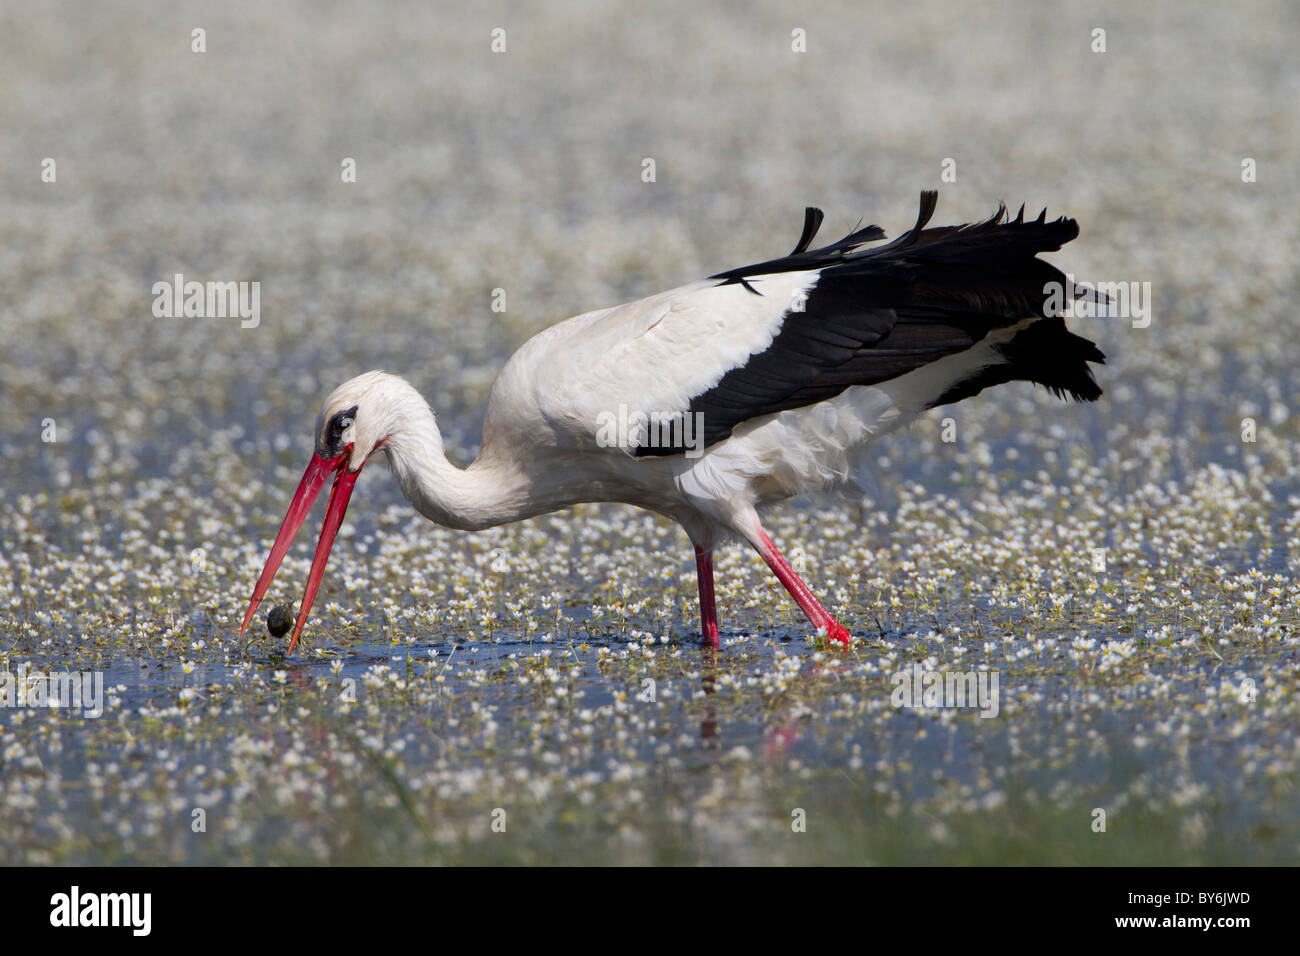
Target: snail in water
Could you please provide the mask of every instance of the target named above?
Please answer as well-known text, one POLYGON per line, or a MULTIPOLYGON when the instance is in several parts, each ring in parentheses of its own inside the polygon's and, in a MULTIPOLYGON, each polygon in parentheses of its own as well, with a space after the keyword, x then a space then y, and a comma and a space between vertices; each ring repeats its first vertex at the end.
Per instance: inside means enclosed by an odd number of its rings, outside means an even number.
POLYGON ((266 621, 269 633, 274 637, 282 637, 290 630, 294 622, 294 615, 288 605, 282 604, 276 606, 268 613, 266 621))

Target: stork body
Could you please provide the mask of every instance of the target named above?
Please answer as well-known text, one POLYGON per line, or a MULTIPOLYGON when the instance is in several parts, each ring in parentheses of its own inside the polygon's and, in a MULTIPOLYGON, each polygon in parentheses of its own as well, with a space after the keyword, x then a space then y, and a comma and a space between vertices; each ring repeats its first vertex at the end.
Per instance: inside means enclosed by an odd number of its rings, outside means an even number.
POLYGON ((1101 395, 1087 364, 1105 360, 1094 344, 1067 331, 1061 318, 1044 314, 1055 282, 1066 297, 1079 295, 1057 269, 1037 257, 1078 235, 1072 220, 1005 221, 1004 210, 981 224, 926 229, 936 196, 923 192, 917 225, 890 245, 863 248, 884 235, 873 225, 821 249, 808 249, 822 216, 810 208, 801 239, 791 256, 724 273, 631 303, 576 316, 535 335, 509 359, 491 390, 479 457, 465 470, 447 461, 434 414, 414 386, 387 372, 366 372, 335 390, 319 414, 314 455, 249 603, 245 629, 323 482, 332 472, 335 484, 290 649, 301 632, 355 479, 371 454, 384 453, 404 493, 420 513, 442 526, 473 531, 592 501, 624 502, 665 515, 683 526, 696 552, 703 643, 718 645, 712 550, 724 537, 739 536, 759 552, 817 630, 846 643, 850 635, 819 602, 762 529, 760 510, 792 496, 833 488, 850 476, 856 454, 877 437, 937 405, 960 400, 1001 382, 1026 379, 1082 401, 1101 395))

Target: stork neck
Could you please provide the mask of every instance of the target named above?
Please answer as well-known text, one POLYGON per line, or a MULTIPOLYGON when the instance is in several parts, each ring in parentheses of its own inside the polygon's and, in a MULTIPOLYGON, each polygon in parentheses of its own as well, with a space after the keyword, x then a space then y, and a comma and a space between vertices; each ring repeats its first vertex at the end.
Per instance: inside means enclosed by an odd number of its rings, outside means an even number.
POLYGON ((400 434, 393 435, 382 446, 388 455, 391 468, 406 497, 421 514, 440 525, 461 530, 479 530, 530 516, 527 480, 513 466, 482 455, 468 468, 462 469, 447 459, 442 438, 430 411, 427 420, 413 423, 400 434))

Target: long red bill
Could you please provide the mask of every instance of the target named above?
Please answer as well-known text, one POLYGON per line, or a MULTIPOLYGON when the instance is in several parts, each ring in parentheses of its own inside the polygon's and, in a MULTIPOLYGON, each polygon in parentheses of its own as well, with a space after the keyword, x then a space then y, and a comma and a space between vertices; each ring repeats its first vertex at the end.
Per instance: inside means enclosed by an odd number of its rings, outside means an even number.
MULTIPOLYGON (((330 474, 344 470, 350 450, 346 451, 332 459, 326 459, 314 454, 297 488, 260 576, 256 584, 241 627, 241 636, 245 633, 257 608, 264 596, 299 530, 330 474)), ((305 607, 299 615, 299 629, 305 616, 305 607)))
POLYGON ((320 536, 299 610, 297 620, 288 650, 292 654, 303 628, 323 575, 334 539, 345 514, 352 491, 361 470, 350 471, 343 467, 336 474, 320 536))

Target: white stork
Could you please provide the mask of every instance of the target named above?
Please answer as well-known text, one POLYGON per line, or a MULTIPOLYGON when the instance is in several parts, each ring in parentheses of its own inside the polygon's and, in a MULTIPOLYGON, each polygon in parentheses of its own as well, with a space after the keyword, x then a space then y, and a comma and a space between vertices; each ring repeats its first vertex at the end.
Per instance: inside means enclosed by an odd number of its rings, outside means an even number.
POLYGON ((592 501, 626 502, 678 521, 695 547, 703 644, 719 644, 711 552, 723 537, 738 535, 757 550, 818 631, 847 644, 850 634, 819 602, 762 529, 760 510, 792 496, 833 487, 848 478, 856 449, 932 407, 965 399, 992 385, 1019 379, 1043 385, 1059 396, 1092 402, 1102 394, 1087 363, 1105 361, 1095 344, 1070 332, 1049 302, 1084 294, 1036 254, 1058 249, 1079 234, 1073 219, 1008 220, 1005 207, 980 224, 927 228, 938 194, 923 192, 916 226, 889 245, 866 247, 885 236, 874 224, 822 248, 810 249, 823 213, 809 207, 801 237, 791 255, 726 272, 630 303, 575 316, 532 337, 509 359, 491 389, 478 458, 465 470, 448 461, 434 414, 418 391, 402 378, 375 370, 342 384, 326 399, 315 426, 315 449, 250 599, 242 635, 319 492, 332 474, 330 500, 289 648, 292 653, 306 620, 354 485, 370 456, 383 452, 405 496, 422 515, 445 527, 474 531, 592 501))

